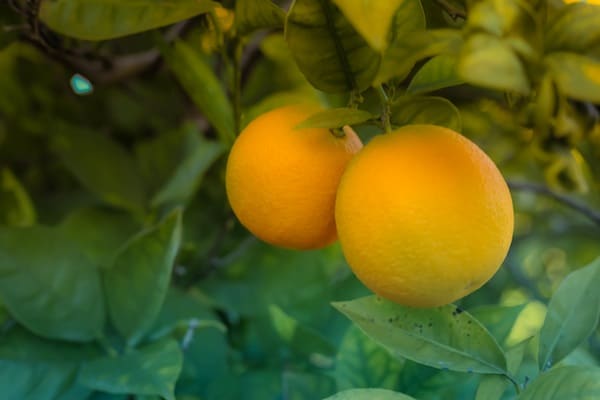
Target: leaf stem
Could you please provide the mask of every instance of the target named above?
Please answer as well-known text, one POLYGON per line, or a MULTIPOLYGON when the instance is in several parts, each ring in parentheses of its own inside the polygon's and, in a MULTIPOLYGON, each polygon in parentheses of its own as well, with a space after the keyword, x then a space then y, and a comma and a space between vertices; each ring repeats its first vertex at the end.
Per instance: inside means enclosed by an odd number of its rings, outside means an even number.
POLYGON ((381 103, 382 109, 382 113, 381 118, 383 126, 386 132, 387 133, 391 132, 392 128, 390 118, 390 102, 389 98, 382 85, 379 85, 376 89, 378 95, 381 103))
POLYGON ((508 373, 504 375, 513 385, 516 391, 516 392, 518 396, 521 392, 521 386, 517 380, 509 374, 508 373))

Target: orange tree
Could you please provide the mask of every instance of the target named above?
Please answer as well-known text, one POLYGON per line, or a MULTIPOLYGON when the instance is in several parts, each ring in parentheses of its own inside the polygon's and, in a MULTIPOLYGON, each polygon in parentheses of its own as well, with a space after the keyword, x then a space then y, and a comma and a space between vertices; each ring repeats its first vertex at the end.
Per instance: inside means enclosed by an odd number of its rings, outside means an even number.
POLYGON ((311 399, 600 399, 600 260, 600 178, 600 8, 591 1, 531 0, 222 0, 2 0, 0 12, 0 394, 6 400, 39 399, 311 399), (287 247, 317 247, 334 239, 336 221, 341 241, 315 250, 286 250, 265 243, 252 234, 281 229, 292 237, 309 232, 307 242, 278 242, 287 247), (243 160, 226 173, 229 151, 247 125, 269 130, 245 147, 243 160), (268 111, 292 104, 312 104, 308 114, 261 125, 250 124, 268 111), (340 165, 327 157, 349 141, 357 142, 340 165), (436 139, 434 124, 462 134, 451 140, 436 139), (402 131, 414 133, 415 151, 403 146, 402 131), (347 156, 360 148, 355 130, 365 146, 342 172, 347 156))

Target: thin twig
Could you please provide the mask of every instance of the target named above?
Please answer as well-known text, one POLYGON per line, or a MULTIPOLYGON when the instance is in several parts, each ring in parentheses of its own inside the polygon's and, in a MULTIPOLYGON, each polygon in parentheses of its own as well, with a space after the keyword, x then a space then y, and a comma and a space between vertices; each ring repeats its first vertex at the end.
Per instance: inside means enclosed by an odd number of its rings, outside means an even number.
POLYGON ((455 20, 459 18, 464 19, 465 21, 467 16, 465 11, 457 7, 446 0, 435 0, 435 1, 439 6, 443 8, 446 13, 454 20, 455 20))
POLYGON ((600 211, 596 210, 581 202, 565 194, 554 191, 546 186, 541 184, 529 182, 522 182, 508 181, 508 185, 511 190, 518 191, 525 191, 534 193, 548 197, 553 199, 574 210, 583 215, 596 224, 600 226, 600 211))

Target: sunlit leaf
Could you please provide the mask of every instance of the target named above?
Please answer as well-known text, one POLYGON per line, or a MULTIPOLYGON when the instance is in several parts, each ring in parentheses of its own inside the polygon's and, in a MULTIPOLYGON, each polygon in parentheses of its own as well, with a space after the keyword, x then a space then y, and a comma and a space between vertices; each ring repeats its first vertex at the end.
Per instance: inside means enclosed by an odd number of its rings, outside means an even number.
POLYGON ((457 66, 458 75, 467 83, 492 89, 515 92, 521 94, 527 94, 530 90, 530 84, 522 62, 509 45, 500 39, 490 35, 480 33, 471 35, 464 44, 457 66))
POLYGON ((366 334, 386 348, 393 354, 436 368, 465 372, 473 372, 493 374, 503 374, 506 370, 506 360, 503 351, 488 331, 474 318, 468 313, 453 305, 427 309, 421 309, 405 307, 374 296, 370 296, 351 301, 332 303, 336 308, 348 317, 363 330, 366 334))
POLYGON ((587 4, 583 3, 568 5, 560 10, 548 23, 548 27, 545 37, 545 48, 547 52, 562 51, 574 52, 584 54, 589 51, 594 47, 600 46, 600 8, 592 4, 587 4))
POLYGON ((411 0, 390 0, 386 1, 372 0, 332 0, 339 8, 354 27, 366 40, 372 48, 380 52, 384 50, 387 46, 390 30, 397 9, 404 3, 419 3, 411 0))
POLYGON ((542 374, 527 386, 526 390, 517 398, 520 400, 590 400, 600 398, 600 368, 593 368, 577 366, 568 366, 554 369, 542 374))
POLYGON ((569 53, 554 53, 546 56, 545 61, 560 92, 565 95, 574 99, 593 102, 600 103, 600 61, 587 57, 569 53))
POLYGON ((270 0, 239 0, 235 2, 235 26, 239 34, 244 35, 258 29, 271 28, 283 28, 285 16, 285 12, 270 0))
POLYGON ((80 74, 74 74, 70 80, 71 87, 74 93, 78 95, 87 95, 92 93, 94 88, 91 82, 86 78, 80 74))
POLYGON ((309 82, 318 89, 327 92, 344 92, 354 90, 363 90, 370 86, 379 67, 380 57, 354 29, 336 6, 327 1, 319 0, 296 0, 289 11, 286 21, 285 31, 286 39, 298 66, 309 82))
POLYGON ((364 110, 348 108, 333 108, 335 109, 324 110, 312 115, 296 126, 296 129, 315 128, 339 128, 345 125, 354 125, 362 123, 376 117, 369 112, 364 110))
POLYGON ((458 109, 447 99, 440 97, 418 96, 402 96, 391 105, 391 120, 393 125, 402 126, 412 124, 430 124, 444 126, 460 132, 462 128, 461 118, 458 109))
POLYGON ((426 58, 442 54, 457 54, 462 43, 462 36, 460 30, 440 29, 435 30, 418 30, 407 32, 401 32, 396 39, 392 41, 383 58, 380 69, 377 75, 375 82, 377 84, 387 81, 392 78, 403 79, 407 76, 417 62, 426 58))
POLYGON ((104 40, 132 34, 156 28, 178 22, 212 10, 216 4, 212 1, 206 0, 162 0, 158 2, 154 0, 139 0, 131 1, 109 0, 50 0, 41 2, 40 19, 52 29, 65 35, 86 40, 104 40))
POLYGON ((540 332, 539 351, 539 368, 545 370, 557 363, 572 351, 595 330, 600 318, 600 267, 600 258, 589 265, 568 275, 563 281, 551 298, 545 320, 540 332))
POLYGON ((418 71, 412 79, 407 89, 407 93, 416 94, 429 92, 457 85, 464 83, 462 79, 457 75, 456 68, 457 58, 452 55, 439 55, 426 62, 418 71))

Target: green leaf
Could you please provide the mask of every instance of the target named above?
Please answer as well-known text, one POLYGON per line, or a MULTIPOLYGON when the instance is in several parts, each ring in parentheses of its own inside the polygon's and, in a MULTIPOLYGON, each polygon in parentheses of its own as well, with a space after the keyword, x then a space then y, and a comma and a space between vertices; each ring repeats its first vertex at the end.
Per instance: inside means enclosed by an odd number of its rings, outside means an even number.
POLYGON ((396 10, 405 3, 418 3, 412 0, 390 0, 386 1, 370 0, 333 0, 351 24, 357 30, 373 49, 382 52, 387 47, 390 30, 394 19, 396 10))
POLYGON ((315 128, 339 128, 345 125, 357 125, 376 117, 369 112, 364 110, 349 108, 335 108, 322 111, 312 115, 295 127, 296 129, 315 128))
POLYGON ((0 336, 0 359, 7 361, 21 362, 31 364, 35 363, 54 364, 68 364, 77 365, 82 362, 96 357, 101 354, 95 345, 91 344, 77 344, 60 341, 45 339, 27 331, 19 326, 15 326, 5 333, 0 336))
POLYGON ((459 30, 443 29, 435 30, 418 30, 406 32, 399 32, 397 38, 391 42, 390 46, 384 54, 380 69, 376 78, 375 84, 379 84, 387 81, 392 78, 396 78, 401 81, 408 75, 418 61, 430 57, 442 54, 457 54, 462 43, 462 35, 459 30))
POLYGON ((235 137, 235 132, 233 110, 225 92, 212 68, 199 52, 183 41, 176 41, 174 45, 170 47, 163 43, 161 49, 167 63, 177 78, 183 88, 189 95, 205 117, 214 127, 219 135, 220 141, 227 146, 231 145, 235 137))
POLYGON ((34 224, 36 219, 36 214, 34 206, 26 190, 15 176, 10 169, 4 168, 0 172, 0 224, 4 224, 9 226, 22 227, 30 226, 34 224))
POLYGON ((390 353, 367 336, 355 326, 351 326, 344 336, 340 345, 336 359, 335 374, 338 390, 375 387, 386 389, 393 389, 397 387, 400 373, 404 364, 402 360, 392 357, 390 353))
POLYGON ((396 400, 416 400, 411 397, 407 395, 400 393, 382 389, 353 389, 340 392, 324 400, 396 400))
POLYGON ((289 11, 286 21, 285 34, 288 45, 299 68, 313 86, 322 91, 335 93, 356 90, 362 91, 370 86, 379 68, 380 57, 355 30, 336 7, 327 0, 296 0, 289 11))
POLYGON ((477 389, 475 400, 500 400, 506 389, 509 383, 504 376, 497 375, 487 375, 483 376, 477 389))
POLYGON ((479 320, 494 336, 499 343, 504 343, 510 333, 515 322, 523 309, 525 308, 526 304, 515 306, 508 306, 488 305, 480 306, 470 310, 471 315, 479 320))
POLYGON ((474 318, 468 313, 453 305, 427 309, 419 309, 402 306, 375 296, 370 296, 347 302, 332 303, 335 307, 349 318, 374 340, 385 347, 394 355, 399 356, 436 368, 465 372, 473 372, 486 374, 503 374, 506 370, 506 360, 503 351, 488 331, 474 318))
POLYGON ((160 311, 165 298, 170 280, 173 263, 181 241, 181 211, 176 211, 154 228, 137 236, 117 255, 111 268, 104 271, 104 284, 110 318, 118 332, 128 339, 129 345, 134 345, 146 332, 152 325, 160 311))
POLYGON ((78 379, 79 383, 91 389, 103 391, 115 394, 158 395, 168 400, 175 400, 174 391, 175 383, 181 371, 183 356, 176 341, 170 339, 165 341, 157 342, 139 349, 117 357, 103 357, 84 364, 81 369, 78 379))
POLYGON ((561 93, 574 99, 593 102, 594 103, 600 103, 600 62, 591 58, 570 53, 553 53, 545 57, 545 62, 551 73, 561 93))
POLYGON ((430 124, 444 126, 459 132, 462 130, 462 126, 460 114, 457 108, 447 99, 440 97, 418 96, 402 96, 391 105, 391 122, 396 126, 400 126, 412 124, 430 124))
POLYGON ((61 124, 55 138, 54 147, 62 161, 72 174, 89 190, 111 205, 125 208, 129 210, 138 211, 145 207, 146 199, 145 189, 137 167, 132 158, 123 148, 107 136, 96 132, 80 131, 76 128, 61 124))
POLYGON ((204 0, 146 0, 124 1, 116 0, 51 0, 42 2, 39 14, 41 20, 52 29, 64 35, 86 40, 106 40, 141 32, 164 26, 211 11, 215 5, 214 1, 204 0))
POLYGON ((525 70, 519 58, 508 44, 499 38, 483 33, 478 33, 470 36, 464 44, 457 66, 458 76, 466 82, 474 85, 497 90, 514 92, 526 95, 530 90, 530 84, 525 70))
POLYGON ((270 0, 239 0, 235 2, 235 23, 236 31, 241 35, 246 35, 256 30, 270 28, 272 29, 283 28, 285 16, 285 12, 270 0))
POLYGON ((148 339, 153 341, 168 335, 177 328, 183 326, 188 327, 194 325, 198 327, 204 326, 219 329, 222 333, 226 329, 219 321, 210 308, 209 299, 205 298, 201 293, 195 290, 184 292, 171 286, 166 296, 160 312, 155 321, 150 332, 148 339))
POLYGON ((21 229, 0 228, 0 297, 15 319, 37 334, 45 337, 77 341, 87 341, 98 337, 104 324, 105 311, 100 279, 97 269, 58 230, 44 227, 33 227, 21 229))
POLYGON ((313 373, 305 373, 284 371, 282 379, 285 383, 285 387, 286 393, 284 393, 285 399, 294 400, 310 400, 321 399, 336 392, 335 381, 325 374, 313 373))
POLYGON ((547 369, 565 357, 593 332, 597 325, 600 318, 600 267, 600 258, 591 264, 568 275, 562 282, 550 300, 545 320, 540 332, 539 351, 539 367, 543 370, 547 369))
POLYGON ((0 360, 0 385, 3 399, 28 400, 77 400, 86 399, 91 394, 91 390, 82 387, 76 383, 77 366, 67 363, 46 364, 42 363, 19 362, 0 360))
POLYGON ((580 3, 578 4, 570 4, 560 9, 548 23, 548 27, 545 36, 545 49, 547 53, 558 51, 565 51, 578 53, 584 55, 592 49, 600 47, 600 10, 596 5, 580 3))
POLYGON ((462 79, 458 77, 456 70, 457 58, 452 55, 439 55, 426 62, 418 71, 412 79, 407 89, 407 93, 414 94, 430 92, 464 83, 462 79))
POLYGON ((517 398, 520 400, 591 400, 600 398, 600 368, 594 368, 578 366, 568 366, 554 369, 542 374, 527 386, 526 390, 517 398))
POLYGON ((77 248, 96 265, 103 268, 112 265, 115 255, 131 236, 139 231, 139 227, 128 214, 111 210, 98 208, 83 208, 70 213, 61 223, 59 229, 73 246, 77 248))
POLYGON ((334 346, 324 338, 319 333, 312 329, 302 325, 296 320, 287 314, 279 307, 275 305, 270 305, 269 311, 273 325, 278 334, 290 348, 300 354, 309 356, 315 353, 327 356, 332 356, 335 352, 334 346))
POLYGON ((211 141, 205 139, 201 137, 195 137, 195 139, 186 150, 187 154, 182 160, 170 178, 161 189, 154 196, 151 202, 152 206, 156 207, 167 204, 181 204, 186 203, 197 190, 203 176, 219 157, 224 153, 225 149, 219 142, 211 141))

